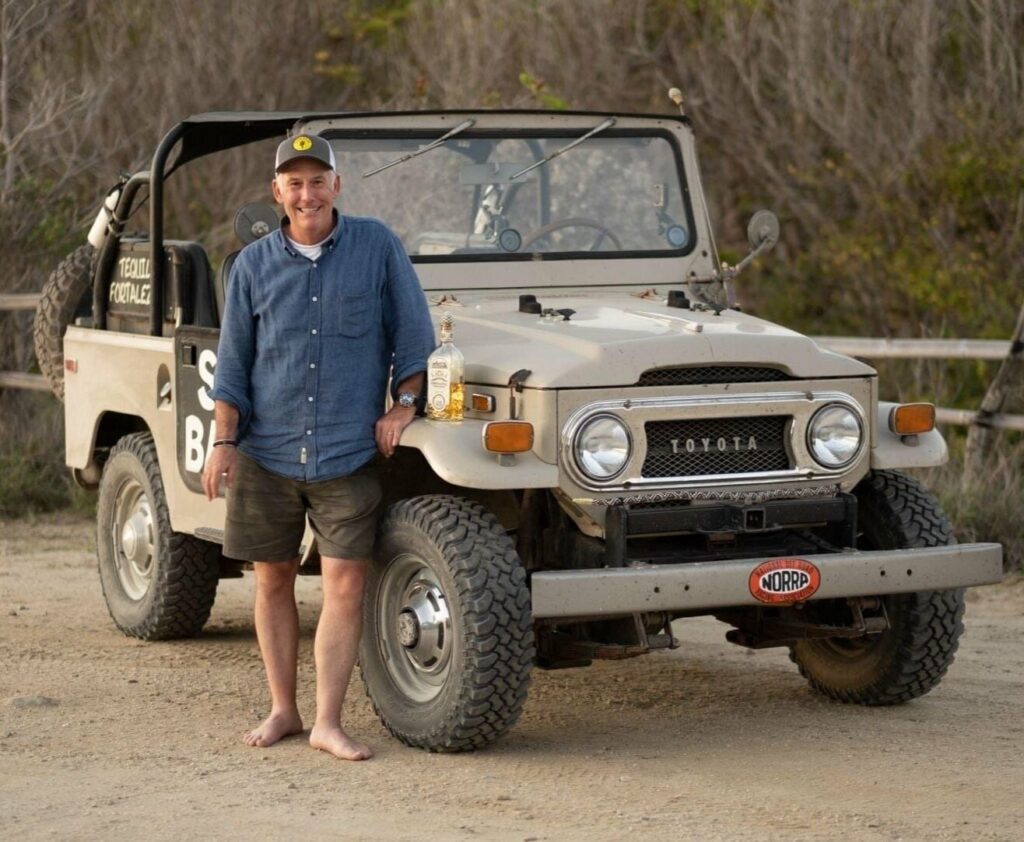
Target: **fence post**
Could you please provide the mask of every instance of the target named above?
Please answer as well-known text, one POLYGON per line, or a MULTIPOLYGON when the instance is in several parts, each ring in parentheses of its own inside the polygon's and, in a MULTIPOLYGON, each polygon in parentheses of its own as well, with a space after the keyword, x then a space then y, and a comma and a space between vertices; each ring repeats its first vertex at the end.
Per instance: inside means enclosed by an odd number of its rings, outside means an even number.
POLYGON ((1016 396, 1024 382, 1024 304, 1022 304, 1011 340, 1009 352, 986 391, 973 424, 969 428, 965 451, 965 466, 963 483, 966 487, 982 477, 984 468, 984 458, 990 447, 993 429, 989 422, 993 415, 1006 411, 1012 398, 1016 396))

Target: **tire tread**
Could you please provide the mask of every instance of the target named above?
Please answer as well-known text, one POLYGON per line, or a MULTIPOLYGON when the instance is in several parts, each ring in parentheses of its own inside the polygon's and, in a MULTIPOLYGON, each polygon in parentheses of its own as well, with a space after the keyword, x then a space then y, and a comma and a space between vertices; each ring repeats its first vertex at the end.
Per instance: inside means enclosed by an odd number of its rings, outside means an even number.
MULTIPOLYGON (((813 689, 836 701, 871 706, 899 704, 924 695, 939 683, 953 661, 963 629, 964 590, 957 589, 907 594, 896 598, 906 617, 894 656, 871 684, 855 690, 838 687, 819 676, 801 658, 797 647, 790 647, 790 657, 813 689)), ((882 519, 882 527, 892 535, 900 548, 939 546, 957 543, 951 525, 935 498, 915 479, 897 471, 875 471, 856 489, 862 510, 882 519)))
POLYGON ((492 743, 516 723, 526 701, 534 656, 534 644, 529 594, 523 567, 512 543, 493 514, 474 501, 450 495, 431 495, 403 500, 393 505, 381 521, 382 533, 398 524, 411 524, 434 544, 448 562, 457 584, 459 603, 465 608, 462 616, 464 649, 458 698, 448 709, 445 717, 423 733, 407 733, 390 721, 374 699, 364 675, 363 681, 376 713, 391 734, 406 745, 438 752, 455 752, 477 749, 492 743))
MULTIPOLYGON (((116 454, 122 452, 130 453, 138 460, 150 483, 154 494, 153 509, 159 541, 167 547, 168 564, 157 564, 152 585, 152 608, 138 624, 123 624, 110 608, 110 602, 104 585, 104 595, 111 617, 120 630, 130 636, 149 641, 194 637, 199 633, 209 617, 215 600, 219 576, 218 567, 219 547, 190 535, 171 531, 162 480, 153 437, 148 433, 135 433, 122 437, 111 451, 109 465, 116 454)), ((98 525, 98 542, 106 540, 102 525, 98 525)))
POLYGON ((64 378, 63 337, 68 325, 72 323, 80 301, 91 288, 96 255, 96 250, 87 243, 78 247, 67 255, 49 276, 42 289, 33 324, 33 343, 40 370, 47 379, 55 396, 61 401, 64 397, 64 378))

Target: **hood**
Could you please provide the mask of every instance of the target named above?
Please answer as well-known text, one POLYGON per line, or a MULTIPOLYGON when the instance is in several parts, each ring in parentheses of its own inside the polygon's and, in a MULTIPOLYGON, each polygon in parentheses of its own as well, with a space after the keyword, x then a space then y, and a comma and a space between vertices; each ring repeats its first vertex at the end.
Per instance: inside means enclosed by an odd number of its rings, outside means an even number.
POLYGON ((430 306, 431 319, 438 324, 446 311, 455 319, 454 343, 465 356, 467 382, 504 386, 515 370, 530 369, 530 388, 575 388, 635 385, 643 371, 654 368, 708 365, 757 365, 780 368, 797 378, 868 376, 875 373, 869 366, 821 347, 806 336, 731 309, 716 316, 713 312, 668 308, 660 298, 642 298, 627 292, 604 292, 585 295, 555 295, 545 290, 540 297, 544 308, 575 310, 568 322, 518 312, 518 294, 480 297, 462 296, 458 305, 444 303, 430 306))

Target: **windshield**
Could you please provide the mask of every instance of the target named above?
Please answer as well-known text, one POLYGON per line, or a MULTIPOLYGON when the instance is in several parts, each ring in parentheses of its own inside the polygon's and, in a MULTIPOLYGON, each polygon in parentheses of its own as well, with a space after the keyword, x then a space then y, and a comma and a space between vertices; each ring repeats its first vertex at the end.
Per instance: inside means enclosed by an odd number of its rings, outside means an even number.
POLYGON ((591 256, 685 254, 693 248, 692 228, 676 148, 665 136, 610 132, 596 136, 533 169, 521 172, 579 138, 581 133, 538 136, 473 137, 468 130, 415 157, 399 160, 437 140, 437 135, 405 138, 325 135, 333 145, 344 186, 336 206, 345 214, 380 218, 400 236, 410 257, 419 262, 462 260, 528 259, 534 255, 591 256))

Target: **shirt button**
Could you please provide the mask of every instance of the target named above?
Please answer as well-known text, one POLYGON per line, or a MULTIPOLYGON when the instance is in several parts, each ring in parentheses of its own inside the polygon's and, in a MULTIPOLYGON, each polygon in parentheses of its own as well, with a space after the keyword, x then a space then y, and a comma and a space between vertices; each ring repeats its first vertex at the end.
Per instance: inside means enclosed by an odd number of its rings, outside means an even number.
POLYGON ((315 335, 317 334, 317 330, 316 329, 312 329, 312 334, 315 335))
POLYGON ((315 369, 316 367, 315 363, 311 363, 309 367, 311 368, 309 369, 315 369))
POLYGON ((313 296, 312 299, 313 302, 316 302, 318 300, 317 296, 313 296))
POLYGON ((307 430, 306 433, 307 436, 312 435, 312 430, 307 430))
POLYGON ((308 399, 309 402, 313 402, 314 400, 315 399, 311 396, 309 396, 308 399))
POLYGON ((317 268, 318 267, 318 263, 316 262, 313 263, 313 268, 317 268))

